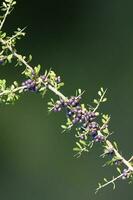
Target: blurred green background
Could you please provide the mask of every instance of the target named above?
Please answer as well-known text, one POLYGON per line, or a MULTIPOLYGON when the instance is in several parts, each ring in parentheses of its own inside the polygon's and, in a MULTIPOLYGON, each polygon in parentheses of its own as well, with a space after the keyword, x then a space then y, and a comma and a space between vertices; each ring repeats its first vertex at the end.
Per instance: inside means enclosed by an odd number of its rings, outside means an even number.
MULTIPOLYGON (((108 101, 105 105, 101 107, 101 111, 111 114, 112 119, 110 124, 110 128, 114 133, 111 138, 118 141, 119 147, 125 157, 129 158, 132 154, 132 145, 133 135, 132 136, 133 95, 133 1, 115 0, 110 1, 70 0, 63 1, 59 0, 53 0, 49 1, 43 0, 34 1, 22 0, 18 0, 16 7, 9 18, 4 28, 10 34, 18 27, 22 28, 27 26, 27 34, 25 38, 18 42, 18 50, 25 55, 33 54, 33 59, 32 64, 36 65, 40 63, 44 70, 52 67, 62 78, 65 83, 63 93, 68 96, 74 94, 76 89, 80 88, 86 91, 84 95, 83 102, 90 103, 96 97, 98 89, 102 86, 108 89, 108 101)), ((79 159, 74 158, 72 149, 75 145, 74 132, 67 134, 61 134, 61 130, 60 126, 65 120, 63 113, 52 114, 48 115, 47 108, 47 101, 55 95, 50 93, 43 99, 39 96, 35 94, 25 94, 21 98, 15 105, 3 106, 0 107, 0 199, 5 200, 75 200, 90 200, 119 199, 124 200, 133 198, 132 185, 128 185, 125 181, 119 181, 114 192, 110 186, 100 191, 96 196, 94 193, 97 183, 105 177, 110 178, 116 174, 115 168, 102 168, 104 161, 99 156, 102 152, 100 145, 96 145, 89 154, 85 154, 79 159)), ((23 77, 20 78, 20 73, 23 69, 18 69, 11 65, 0 68, 0 74, 1 78, 8 78, 9 84, 15 79, 22 81, 23 77)))

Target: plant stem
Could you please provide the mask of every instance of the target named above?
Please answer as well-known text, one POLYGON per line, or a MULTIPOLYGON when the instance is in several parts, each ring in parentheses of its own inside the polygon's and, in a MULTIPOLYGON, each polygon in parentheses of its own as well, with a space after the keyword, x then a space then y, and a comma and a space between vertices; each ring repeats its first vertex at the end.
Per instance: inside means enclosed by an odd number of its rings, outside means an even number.
POLYGON ((65 101, 67 100, 67 97, 66 97, 59 91, 49 84, 48 85, 48 89, 50 90, 55 94, 65 101))
POLYGON ((3 19, 0 24, 0 32, 2 28, 9 13, 11 6, 11 4, 9 4, 9 5, 3 18, 3 19))
POLYGON ((115 185, 114 182, 123 176, 123 174, 120 174, 120 175, 114 178, 114 177, 109 181, 102 185, 101 185, 97 188, 95 193, 96 193, 101 189, 112 183, 115 187, 115 185))
POLYGON ((109 148, 113 149, 114 152, 116 156, 117 157, 121 160, 123 164, 125 164, 128 168, 129 170, 133 171, 133 167, 132 166, 129 162, 130 161, 128 161, 117 151, 109 140, 106 140, 106 143, 109 148))
POLYGON ((107 88, 102 95, 99 101, 98 102, 97 106, 94 108, 93 112, 97 112, 95 111, 99 108, 100 104, 102 101, 107 91, 107 88))
POLYGON ((15 88, 12 90, 8 90, 8 89, 0 93, 0 96, 6 95, 12 92, 14 93, 23 89, 27 87, 25 86, 21 86, 16 88, 15 88))

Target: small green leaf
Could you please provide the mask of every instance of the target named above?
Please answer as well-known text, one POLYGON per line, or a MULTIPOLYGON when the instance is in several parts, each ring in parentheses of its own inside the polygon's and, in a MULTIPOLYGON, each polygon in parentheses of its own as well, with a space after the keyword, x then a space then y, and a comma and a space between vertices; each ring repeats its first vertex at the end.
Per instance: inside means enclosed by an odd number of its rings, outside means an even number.
POLYGON ((37 65, 39 66, 34 67, 35 74, 38 75, 40 71, 41 67, 41 65, 37 65))
POLYGON ((116 142, 114 141, 113 143, 116 149, 118 150, 118 147, 116 142))
POLYGON ((96 104, 100 103, 97 101, 99 100, 94 99, 94 101, 92 101, 96 104))
POLYGON ((15 87, 18 87, 18 85, 17 81, 14 81, 13 83, 15 87))
POLYGON ((109 182, 108 181, 105 177, 104 180, 105 182, 109 182))
POLYGON ((58 89, 60 89, 60 87, 64 86, 64 83, 62 82, 58 84, 58 89))
POLYGON ((102 93, 103 91, 104 93, 103 87, 100 88, 102 93))
POLYGON ((101 186, 101 183, 98 183, 99 188, 101 188, 102 184, 101 186))
POLYGON ((77 147, 75 147, 74 146, 73 151, 79 151, 81 150, 77 147))
POLYGON ((112 182, 113 186, 113 191, 115 188, 115 184, 116 183, 112 182))
POLYGON ((98 95, 101 96, 102 96, 102 95, 101 91, 98 91, 98 95))
POLYGON ((13 56, 13 55, 11 54, 7 56, 7 59, 10 64, 13 56))
POLYGON ((85 141, 83 140, 79 140, 79 142, 85 146, 87 145, 85 141))
POLYGON ((53 103, 52 102, 48 102, 49 107, 50 106, 53 106, 53 103))
POLYGON ((105 98, 101 101, 104 102, 108 101, 107 100, 107 98, 105 98))
POLYGON ((109 134, 109 132, 108 128, 104 128, 106 129, 103 129, 103 131, 105 134, 109 134))
POLYGON ((81 91, 81 89, 78 89, 79 96, 82 92, 81 91))
POLYGON ((3 5, 6 9, 7 7, 7 6, 5 2, 3 2, 3 5))
POLYGON ((106 120, 104 119, 102 119, 102 123, 105 124, 106 122, 106 120))
POLYGON ((68 128, 64 125, 61 125, 61 128, 66 129, 68 128))
POLYGON ((117 168, 117 172, 118 170, 119 174, 121 174, 121 170, 118 166, 117 168))
POLYGON ((76 142, 77 146, 81 149, 82 149, 82 147, 79 142, 76 142))

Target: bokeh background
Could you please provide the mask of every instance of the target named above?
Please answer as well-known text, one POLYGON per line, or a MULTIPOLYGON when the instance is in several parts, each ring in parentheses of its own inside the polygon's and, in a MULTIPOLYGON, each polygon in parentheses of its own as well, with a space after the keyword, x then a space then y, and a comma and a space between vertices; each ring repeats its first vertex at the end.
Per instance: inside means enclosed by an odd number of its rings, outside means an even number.
MULTIPOLYGON (((114 133, 111 138, 117 141, 120 149, 125 157, 129 158, 132 154, 133 149, 132 144, 133 137, 132 133, 133 115, 133 29, 133 2, 129 0, 111 0, 113 1, 97 0, 53 0, 49 1, 45 0, 32 1, 24 0, 18 0, 16 7, 9 18, 4 28, 10 34, 18 27, 22 28, 27 26, 27 34, 25 38, 18 42, 18 50, 25 55, 33 54, 33 65, 41 64, 44 70, 52 67, 62 78, 66 85, 62 90, 65 95, 70 95, 74 94, 76 89, 80 88, 86 91, 83 98, 84 103, 90 103, 96 97, 98 89, 102 86, 108 89, 108 101, 105 105, 101 107, 101 111, 111 114, 112 119, 110 123, 110 128, 114 133)), ((47 111, 47 103, 50 98, 55 96, 50 92, 44 99, 35 94, 25 94, 21 98, 14 106, 0 106, 0 199, 5 200, 75 200, 109 200, 122 198, 121 200, 133 198, 133 192, 132 185, 128 185, 125 181, 119 181, 115 190, 110 186, 100 191, 96 196, 94 193, 97 183, 105 177, 110 178, 116 174, 115 168, 102 168, 104 161, 99 156, 102 152, 100 145, 96 145, 89 154, 85 154, 79 159, 74 158, 72 149, 75 145, 74 132, 67 134, 61 134, 61 130, 60 126, 65 120, 65 115, 58 113, 49 115, 47 111)), ((9 85, 15 79, 19 81, 24 79, 19 75, 22 70, 10 65, 0 69, 0 78, 8 78, 9 85)))

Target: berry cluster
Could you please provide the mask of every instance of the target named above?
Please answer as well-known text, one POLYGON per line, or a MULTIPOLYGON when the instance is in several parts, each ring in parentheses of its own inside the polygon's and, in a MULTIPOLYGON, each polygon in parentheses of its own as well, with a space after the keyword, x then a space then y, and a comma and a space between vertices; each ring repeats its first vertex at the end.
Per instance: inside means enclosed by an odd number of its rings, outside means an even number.
POLYGON ((83 125, 84 129, 89 131, 89 133, 92 137, 94 141, 95 140, 97 142, 102 142, 106 139, 105 138, 103 135, 99 134, 98 133, 99 129, 100 131, 100 127, 98 123, 94 121, 91 120, 94 120, 96 118, 96 114, 94 113, 92 113, 92 115, 88 122, 84 124, 83 125), (93 115, 93 119, 92 117, 93 115))
POLYGON ((69 108, 68 113, 69 117, 72 117, 73 118, 72 121, 73 124, 79 123, 83 123, 83 127, 84 129, 87 128, 88 124, 93 120, 94 120, 96 116, 95 113, 87 111, 87 110, 82 109, 82 107, 80 106, 79 106, 75 107, 76 108, 70 110, 69 108))
POLYGON ((55 105, 54 103, 53 111, 55 112, 59 112, 64 108, 66 108, 66 114, 68 118, 70 118, 71 121, 73 125, 80 124, 80 129, 82 132, 87 131, 95 142, 101 142, 105 141, 105 137, 101 134, 98 133, 99 129, 100 131, 100 127, 99 125, 95 120, 97 116, 97 113, 93 112, 94 111, 89 111, 82 107, 82 105, 80 105, 81 96, 72 96, 66 101, 65 101, 61 99, 56 101, 55 105))
POLYGON ((102 135, 96 135, 94 138, 95 142, 104 142, 105 141, 105 137, 102 135))
POLYGON ((79 105, 79 101, 81 100, 81 96, 75 96, 77 97, 73 96, 72 97, 71 96, 69 100, 68 98, 67 105, 71 107, 75 107, 79 105))
POLYGON ((98 139, 97 137, 99 128, 99 124, 97 122, 93 121, 92 122, 88 124, 87 129, 89 130, 90 134, 94 140, 95 139, 97 138, 98 139))
POLYGON ((59 100, 57 100, 53 108, 53 111, 56 112, 60 112, 61 111, 63 107, 67 106, 67 103, 61 99, 59 100))
POLYGON ((71 98, 66 101, 65 101, 61 99, 56 101, 56 102, 53 109, 54 112, 60 112, 61 111, 63 107, 67 108, 68 112, 67 111, 68 116, 72 116, 73 113, 74 115, 73 107, 76 107, 78 105, 81 98, 82 97, 76 97, 72 96, 71 98))
POLYGON ((81 96, 71 96, 67 101, 63 101, 62 99, 56 101, 55 105, 54 103, 53 111, 55 112, 59 112, 63 109, 61 108, 66 108, 66 114, 71 120, 73 125, 81 123, 80 124, 81 130, 84 131, 89 131, 90 135, 97 141, 103 141, 104 139, 105 138, 101 135, 98 135, 99 126, 97 122, 94 121, 97 116, 97 113, 90 111, 87 110, 80 105, 81 96))
MULTIPOLYGON (((93 133, 98 131, 99 129, 99 124, 97 122, 93 121, 92 122, 88 124, 88 127, 93 137, 93 133)), ((95 115, 94 114, 96 113, 93 113, 94 117, 95 115)))
POLYGON ((22 83, 22 86, 26 87, 24 89, 24 91, 31 91, 36 92, 38 89, 36 83, 36 81, 34 80, 29 79, 25 81, 22 83))
POLYGON ((35 79, 35 74, 33 73, 32 79, 29 79, 23 82, 22 85, 22 86, 26 87, 24 89, 24 91, 28 91, 37 92, 40 87, 39 84, 37 84, 38 81, 36 80, 40 80, 39 79, 40 78, 45 85, 46 86, 48 82, 48 80, 47 76, 43 75, 39 76, 41 77, 38 77, 38 79, 36 78, 35 79))

